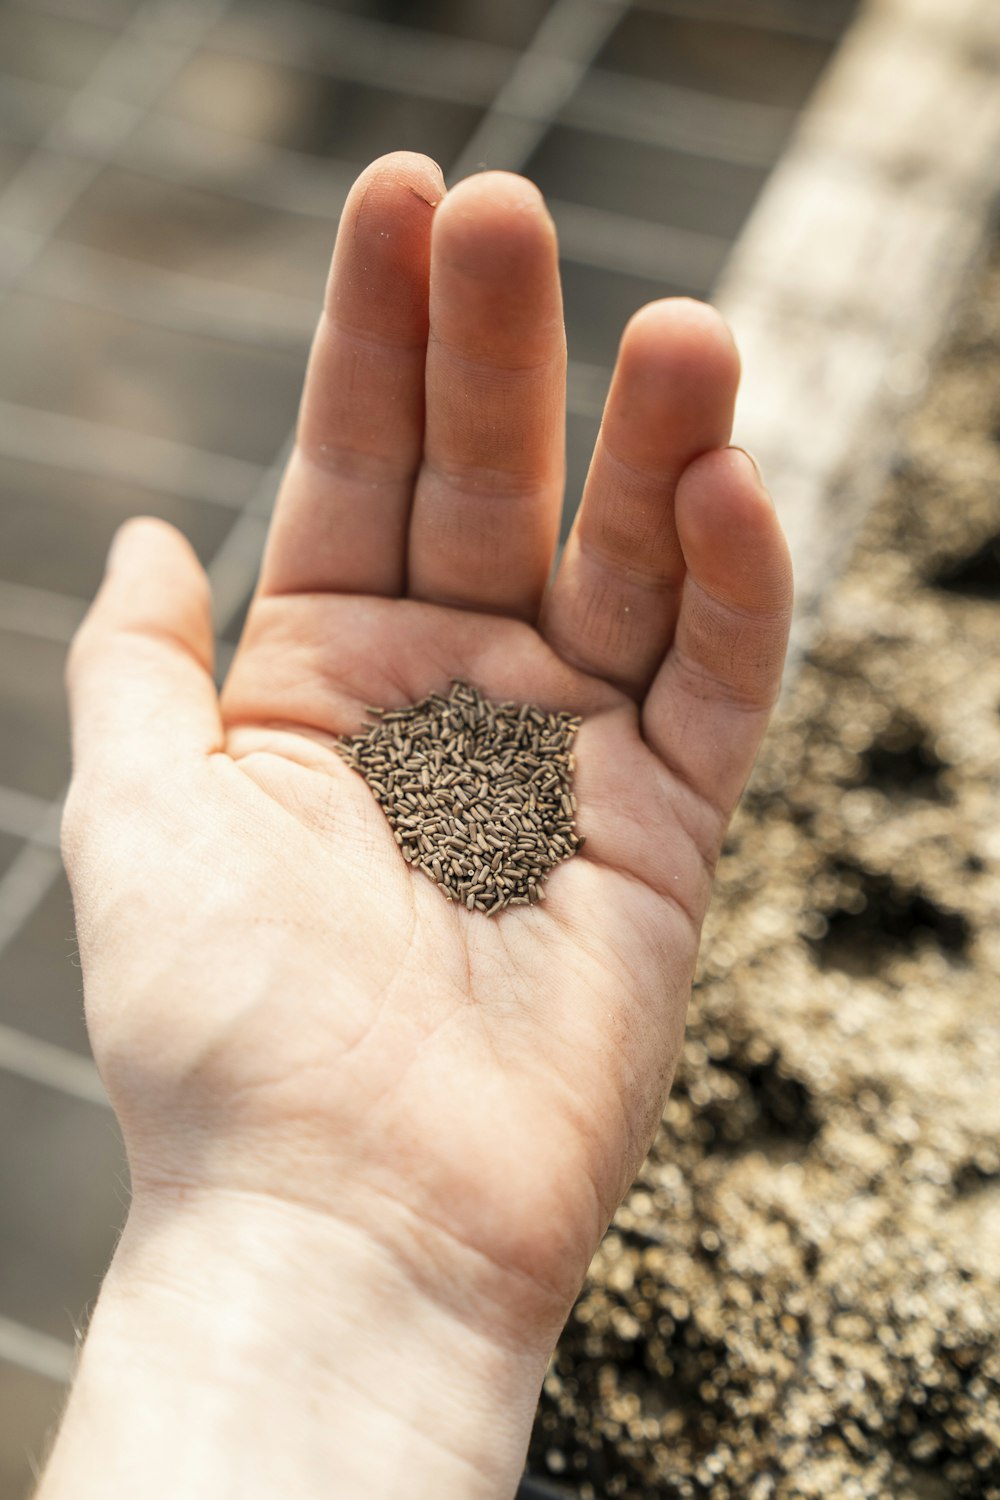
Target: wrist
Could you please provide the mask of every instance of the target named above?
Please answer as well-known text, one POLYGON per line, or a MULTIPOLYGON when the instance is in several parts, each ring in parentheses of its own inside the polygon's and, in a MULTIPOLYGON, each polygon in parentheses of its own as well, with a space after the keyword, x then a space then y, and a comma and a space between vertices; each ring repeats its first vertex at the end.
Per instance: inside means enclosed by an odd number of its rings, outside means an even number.
POLYGON ((82 1496, 73 1444, 105 1431, 95 1493, 183 1494, 193 1500, 215 1494, 324 1496, 507 1497, 515 1492, 549 1349, 500 1341, 476 1327, 475 1308, 466 1320, 363 1231, 313 1210, 245 1195, 176 1191, 135 1203, 105 1283, 84 1348, 78 1381, 39 1500, 59 1496, 61 1467, 68 1494, 82 1496), (121 1423, 121 1400, 128 1391, 128 1424, 121 1423), (158 1481, 151 1485, 145 1469, 153 1462, 158 1481))

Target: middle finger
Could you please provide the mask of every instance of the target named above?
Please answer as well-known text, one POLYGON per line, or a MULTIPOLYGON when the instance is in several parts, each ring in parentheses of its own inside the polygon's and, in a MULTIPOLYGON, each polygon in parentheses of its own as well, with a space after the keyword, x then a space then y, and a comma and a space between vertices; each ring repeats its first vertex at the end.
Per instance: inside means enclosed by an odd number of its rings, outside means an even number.
POLYGON ((509 173, 488 172, 466 180, 453 189, 436 213, 432 237, 424 454, 410 521, 408 571, 410 595, 433 602, 535 619, 548 575, 558 534, 564 478, 565 339, 554 228, 535 186, 509 173))

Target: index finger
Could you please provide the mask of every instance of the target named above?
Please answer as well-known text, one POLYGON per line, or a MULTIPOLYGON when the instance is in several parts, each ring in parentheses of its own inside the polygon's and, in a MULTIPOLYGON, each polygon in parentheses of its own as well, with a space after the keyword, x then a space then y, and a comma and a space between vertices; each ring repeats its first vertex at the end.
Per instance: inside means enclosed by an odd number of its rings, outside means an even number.
POLYGON ((296 445, 281 487, 260 578, 262 593, 340 592, 391 595, 401 593, 405 571, 405 542, 414 481, 422 453, 431 222, 445 187, 438 167, 429 158, 402 151, 375 161, 358 179, 347 198, 340 224, 323 311, 313 343, 300 412, 296 445))

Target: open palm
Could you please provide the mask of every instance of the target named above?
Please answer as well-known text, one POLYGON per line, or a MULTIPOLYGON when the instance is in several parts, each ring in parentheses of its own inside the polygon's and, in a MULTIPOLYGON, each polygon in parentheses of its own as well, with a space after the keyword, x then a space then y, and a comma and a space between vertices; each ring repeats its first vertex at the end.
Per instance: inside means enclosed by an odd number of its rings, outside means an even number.
POLYGON ((777 692, 790 608, 789 563, 775 515, 750 461, 727 443, 739 366, 729 336, 710 309, 686 301, 652 304, 628 325, 579 517, 550 584, 562 500, 565 352, 554 235, 537 190, 508 174, 486 173, 445 194, 435 167, 420 156, 398 155, 378 162, 361 177, 346 206, 303 402, 298 441, 278 502, 258 590, 220 702, 211 683, 211 620, 204 576, 182 538, 155 521, 127 527, 71 659, 76 774, 64 840, 77 904, 93 1047, 124 1128, 137 1187, 168 1181, 283 1198, 351 1219, 395 1256, 461 1278, 501 1320, 561 1323, 603 1228, 649 1144, 672 1075, 714 861, 777 692), (576 785, 585 850, 552 873, 544 905, 487 917, 454 905, 403 861, 371 792, 335 753, 334 738, 362 728, 365 704, 406 705, 464 676, 486 695, 580 712, 576 785))

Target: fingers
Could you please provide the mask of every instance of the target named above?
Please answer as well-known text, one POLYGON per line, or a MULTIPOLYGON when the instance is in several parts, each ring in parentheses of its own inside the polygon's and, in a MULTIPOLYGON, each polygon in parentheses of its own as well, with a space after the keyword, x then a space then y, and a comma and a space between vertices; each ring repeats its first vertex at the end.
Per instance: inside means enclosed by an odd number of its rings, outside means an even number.
POLYGON ((297 443, 281 488, 261 576, 262 593, 341 592, 396 595, 404 585, 406 535, 414 481, 422 452, 431 224, 436 206, 445 193, 439 168, 426 157, 402 152, 375 161, 354 184, 341 218, 323 312, 313 345, 301 406, 297 443))
POLYGON ((729 448, 707 454, 693 462, 678 482, 675 505, 677 530, 687 568, 674 641, 645 700, 642 718, 644 736, 665 763, 727 822, 749 774, 780 686, 792 607, 792 573, 787 547, 776 515, 753 462, 741 450, 729 448))
POLYGON ((451 191, 435 217, 432 246, 429 339, 426 375, 427 411, 423 466, 418 480, 409 534, 409 592, 415 598, 534 619, 550 568, 558 532, 564 473, 565 342, 554 230, 538 190, 523 178, 491 171, 466 180, 451 191))
POLYGON ((185 755, 206 755, 221 746, 222 731, 212 673, 213 636, 207 578, 189 544, 173 527, 152 518, 127 522, 115 538, 103 584, 72 644, 67 668, 75 777, 113 777, 128 765, 146 766, 150 779, 185 755))
POLYGON ((694 456, 728 442, 740 365, 733 341, 720 317, 708 306, 685 298, 652 303, 635 315, 625 330, 581 506, 543 613, 542 631, 563 658, 640 696, 648 686, 674 633, 685 563, 674 519, 674 492, 680 475, 694 456))

